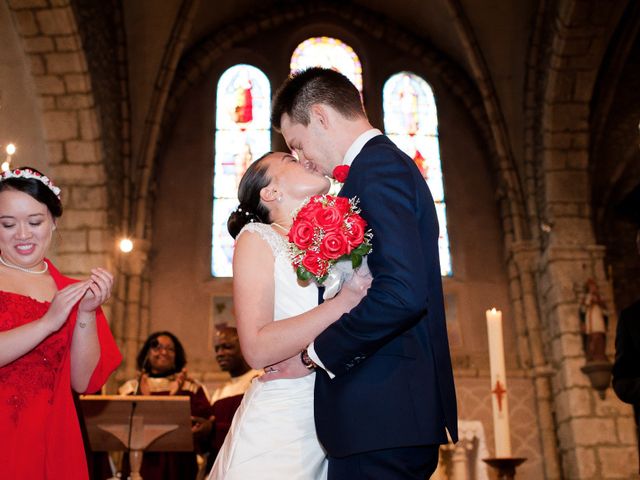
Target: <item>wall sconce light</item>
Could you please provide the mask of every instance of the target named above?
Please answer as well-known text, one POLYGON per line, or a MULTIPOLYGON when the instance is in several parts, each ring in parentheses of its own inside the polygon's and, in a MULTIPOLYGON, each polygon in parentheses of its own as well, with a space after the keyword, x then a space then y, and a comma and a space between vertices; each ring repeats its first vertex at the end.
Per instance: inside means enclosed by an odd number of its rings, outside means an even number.
POLYGON ((132 240, 128 238, 122 238, 119 243, 119 248, 121 252, 125 253, 129 253, 133 250, 134 246, 134 245, 132 240))

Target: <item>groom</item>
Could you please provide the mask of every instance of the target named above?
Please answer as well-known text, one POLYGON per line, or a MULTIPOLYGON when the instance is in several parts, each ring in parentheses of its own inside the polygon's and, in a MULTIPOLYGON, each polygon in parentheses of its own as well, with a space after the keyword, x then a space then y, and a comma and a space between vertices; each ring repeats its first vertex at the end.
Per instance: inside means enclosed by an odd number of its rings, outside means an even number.
POLYGON ((340 196, 359 198, 362 215, 373 232, 373 250, 367 260, 374 279, 366 296, 359 305, 325 330, 300 356, 299 375, 307 368, 317 368, 315 392, 315 417, 318 436, 329 455, 329 479, 426 479, 438 465, 438 445, 447 442, 446 430, 457 441, 457 408, 445 321, 438 243, 438 223, 434 202, 424 179, 413 161, 368 121, 358 90, 341 74, 330 69, 312 68, 289 77, 274 96, 272 123, 305 166, 330 177, 335 167, 347 164, 350 168, 340 196))

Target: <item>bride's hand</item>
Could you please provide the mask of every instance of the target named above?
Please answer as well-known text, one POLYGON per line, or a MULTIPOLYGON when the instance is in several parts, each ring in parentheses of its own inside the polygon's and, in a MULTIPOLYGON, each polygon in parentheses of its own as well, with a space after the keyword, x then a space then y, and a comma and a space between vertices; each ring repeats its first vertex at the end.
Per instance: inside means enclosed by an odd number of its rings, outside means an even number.
POLYGON ((303 377, 308 375, 313 372, 302 364, 299 353, 290 358, 275 364, 263 368, 265 373, 258 378, 258 381, 263 382, 268 382, 272 380, 287 378, 285 379, 291 379, 303 377))
POLYGON ((345 302, 348 311, 358 305, 367 292, 373 279, 368 270, 364 273, 357 271, 350 278, 344 282, 340 291, 336 297, 345 302))

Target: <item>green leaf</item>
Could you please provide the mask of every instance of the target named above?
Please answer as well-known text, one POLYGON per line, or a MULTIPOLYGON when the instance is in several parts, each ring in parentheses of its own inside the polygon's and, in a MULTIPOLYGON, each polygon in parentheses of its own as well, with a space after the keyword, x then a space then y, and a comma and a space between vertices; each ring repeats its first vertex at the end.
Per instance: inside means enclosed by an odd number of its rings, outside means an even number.
POLYGON ((357 254, 354 254, 353 251, 351 256, 352 264, 353 269, 354 269, 358 268, 362 263, 362 256, 357 254))
POLYGON ((296 270, 297 277, 302 281, 307 281, 311 279, 312 275, 311 273, 302 266, 299 266, 296 270))
POLYGON ((356 248, 352 251, 352 254, 360 255, 363 256, 369 253, 371 249, 371 245, 370 245, 366 243, 362 243, 356 248))

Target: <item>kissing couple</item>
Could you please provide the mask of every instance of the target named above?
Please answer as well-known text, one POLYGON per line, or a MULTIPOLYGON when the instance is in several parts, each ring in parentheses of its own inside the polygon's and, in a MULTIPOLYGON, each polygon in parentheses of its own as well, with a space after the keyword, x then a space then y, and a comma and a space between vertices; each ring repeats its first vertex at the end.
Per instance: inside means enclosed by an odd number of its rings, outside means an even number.
POLYGON ((282 480, 427 479, 437 468, 439 445, 457 439, 457 407, 445 320, 438 243, 438 221, 432 196, 414 161, 368 122, 359 91, 345 76, 331 69, 311 68, 292 75, 275 94, 272 111, 272 123, 298 158, 286 153, 268 153, 250 165, 239 184, 239 208, 229 216, 228 230, 236 240, 233 263, 233 292, 238 331, 243 354, 253 368, 265 368, 265 374, 253 382, 235 416, 228 435, 209 476, 209 480, 282 480), (296 210, 309 196, 327 194, 335 166, 350 166, 339 196, 359 199, 362 216, 373 232, 372 251, 367 258, 371 276, 354 275, 335 297, 320 303, 319 287, 313 282, 300 282, 292 265, 287 237, 296 210))

